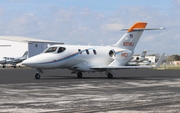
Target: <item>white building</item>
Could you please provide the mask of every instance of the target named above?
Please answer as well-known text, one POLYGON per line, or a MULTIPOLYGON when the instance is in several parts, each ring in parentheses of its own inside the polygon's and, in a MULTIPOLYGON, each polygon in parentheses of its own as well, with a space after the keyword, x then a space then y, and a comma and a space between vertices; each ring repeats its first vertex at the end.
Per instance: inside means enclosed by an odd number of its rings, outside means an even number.
MULTIPOLYGON (((145 58, 146 59, 149 61, 151 61, 151 63, 156 63, 156 59, 157 59, 155 55, 146 55, 145 58)), ((139 57, 142 55, 133 55, 133 57, 136 57, 134 58, 139 57)))
POLYGON ((150 63, 156 63, 156 56, 154 55, 148 55, 144 57, 150 61, 152 62, 150 63))
POLYGON ((0 58, 7 57, 19 57, 21 56, 26 52, 24 51, 28 51, 28 56, 31 57, 40 53, 48 47, 48 46, 56 44, 62 44, 64 43, 53 41, 43 40, 30 38, 17 36, 0 36, 0 58))

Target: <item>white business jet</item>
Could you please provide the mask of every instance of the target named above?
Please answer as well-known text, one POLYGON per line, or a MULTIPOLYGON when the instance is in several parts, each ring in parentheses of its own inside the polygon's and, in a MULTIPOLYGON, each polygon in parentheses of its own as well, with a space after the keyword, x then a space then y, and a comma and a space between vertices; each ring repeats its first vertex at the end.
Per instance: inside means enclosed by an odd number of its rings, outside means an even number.
POLYGON ((3 67, 4 69, 6 65, 9 64, 13 66, 15 69, 16 67, 16 65, 21 62, 25 60, 26 58, 27 60, 28 55, 28 51, 26 51, 23 55, 22 57, 3 57, 3 59, 0 59, 0 64, 4 66, 3 67))
POLYGON ((133 59, 129 61, 128 64, 128 65, 132 66, 136 66, 142 64, 148 64, 146 65, 150 64, 150 61, 149 60, 145 58, 147 52, 148 51, 144 50, 141 55, 142 56, 135 56, 137 57, 133 56, 132 58, 133 59))
POLYGON ((22 62, 23 65, 38 69, 37 70, 37 74, 36 72, 35 77, 36 79, 40 79, 40 73, 43 73, 42 69, 52 69, 59 68, 63 69, 64 68, 72 70, 72 72, 77 74, 77 77, 82 78, 83 72, 101 72, 105 71, 108 77, 109 78, 113 78, 113 73, 112 75, 111 70, 118 69, 127 69, 132 68, 130 69, 136 68, 134 69, 141 68, 156 68, 161 64, 162 60, 163 54, 158 62, 155 66, 127 66, 127 64, 132 58, 133 53, 138 41, 144 30, 154 30, 165 29, 163 28, 162 28, 145 29, 147 23, 143 22, 138 22, 133 25, 130 29, 124 29, 122 30, 127 30, 127 32, 116 44, 107 46, 91 46, 69 45, 55 45, 51 46, 48 48, 42 53, 33 57, 29 58, 22 62))

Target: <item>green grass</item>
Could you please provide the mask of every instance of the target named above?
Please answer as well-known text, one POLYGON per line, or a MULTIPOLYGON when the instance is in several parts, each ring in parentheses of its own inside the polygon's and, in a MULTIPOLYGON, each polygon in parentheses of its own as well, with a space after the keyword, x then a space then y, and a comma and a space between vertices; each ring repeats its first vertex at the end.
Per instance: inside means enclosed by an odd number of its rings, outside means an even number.
POLYGON ((172 70, 170 69, 175 70, 180 70, 180 66, 168 65, 164 65, 166 66, 161 66, 158 68, 162 69, 160 68, 169 69, 172 70))

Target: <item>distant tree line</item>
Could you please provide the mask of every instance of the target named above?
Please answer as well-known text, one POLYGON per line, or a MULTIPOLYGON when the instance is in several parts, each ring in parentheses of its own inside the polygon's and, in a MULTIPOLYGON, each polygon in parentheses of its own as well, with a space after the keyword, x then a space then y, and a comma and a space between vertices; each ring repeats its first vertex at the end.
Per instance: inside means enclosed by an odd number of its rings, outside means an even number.
POLYGON ((180 55, 170 55, 172 56, 168 56, 167 60, 170 61, 180 61, 180 55))

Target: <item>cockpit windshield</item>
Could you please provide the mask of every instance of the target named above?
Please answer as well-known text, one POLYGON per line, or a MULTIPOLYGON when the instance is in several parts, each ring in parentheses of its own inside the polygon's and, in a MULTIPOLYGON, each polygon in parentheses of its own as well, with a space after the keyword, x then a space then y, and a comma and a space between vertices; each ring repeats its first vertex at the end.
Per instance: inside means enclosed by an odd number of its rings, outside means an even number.
POLYGON ((57 53, 61 53, 61 52, 65 51, 66 48, 62 47, 58 47, 60 48, 58 49, 57 53))
POLYGON ((55 52, 57 49, 57 47, 52 47, 48 48, 45 52, 46 53, 55 52))
POLYGON ((67 49, 64 47, 49 47, 47 50, 46 49, 44 53, 52 53, 52 52, 61 53, 67 49), (56 51, 57 51, 58 52, 56 52, 56 51))

